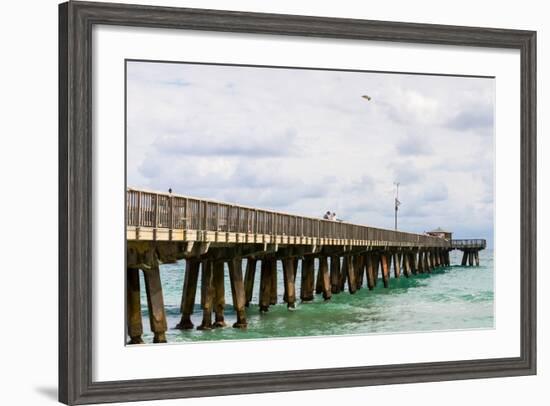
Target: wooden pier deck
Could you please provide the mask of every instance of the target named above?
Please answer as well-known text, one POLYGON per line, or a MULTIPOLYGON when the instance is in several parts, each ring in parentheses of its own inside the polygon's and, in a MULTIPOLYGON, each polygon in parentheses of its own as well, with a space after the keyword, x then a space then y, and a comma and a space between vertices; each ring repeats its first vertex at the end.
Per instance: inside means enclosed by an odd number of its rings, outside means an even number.
POLYGON ((186 263, 181 306, 182 319, 176 328, 185 329, 194 327, 191 318, 200 270, 201 277, 201 300, 203 319, 198 329, 208 329, 225 326, 223 310, 225 304, 224 269, 228 265, 233 303, 237 316, 236 328, 246 328, 246 309, 251 301, 258 264, 261 272, 259 310, 265 312, 277 301, 277 260, 282 262, 284 286, 284 301, 290 309, 296 304, 296 272, 301 262, 300 301, 312 301, 317 293, 327 300, 346 289, 352 294, 363 287, 364 281, 369 289, 373 289, 381 276, 384 286, 388 288, 391 270, 396 278, 431 271, 436 268, 450 266, 449 252, 455 248, 464 251, 462 265, 479 265, 479 250, 486 248, 485 240, 450 240, 438 237, 302 216, 191 197, 128 188, 127 193, 126 217, 127 251, 127 306, 129 343, 142 343, 139 269, 144 272, 151 328, 154 333, 154 342, 165 342, 166 321, 159 268, 159 264, 185 259, 186 263), (246 260, 246 271, 243 276, 243 260, 246 260), (315 278, 315 262, 318 274, 315 278))

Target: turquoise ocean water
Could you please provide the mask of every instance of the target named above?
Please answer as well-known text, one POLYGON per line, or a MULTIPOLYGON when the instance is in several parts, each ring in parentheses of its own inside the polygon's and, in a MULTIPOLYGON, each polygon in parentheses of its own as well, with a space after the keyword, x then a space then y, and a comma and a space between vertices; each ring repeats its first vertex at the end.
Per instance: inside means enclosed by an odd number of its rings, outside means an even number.
MULTIPOLYGON (((452 330, 494 328, 494 279, 492 250, 482 250, 480 254, 480 267, 459 267, 461 253, 455 250, 451 254, 451 267, 438 269, 430 274, 422 274, 394 279, 392 269, 389 289, 385 289, 380 278, 372 291, 367 290, 365 277, 363 288, 353 295, 346 291, 332 296, 330 301, 323 301, 322 295, 316 295, 314 302, 302 303, 297 299, 296 309, 290 312, 283 301, 283 286, 282 267, 278 262, 278 304, 270 307, 268 312, 260 315, 258 305, 260 279, 259 266, 257 270, 252 303, 247 310, 248 328, 243 330, 230 327, 236 318, 231 304, 232 300, 227 268, 225 274, 226 297, 225 318, 228 327, 207 331, 187 330, 181 331, 174 328, 180 319, 180 305, 185 265, 184 261, 161 266, 161 275, 168 326, 167 339, 169 343, 194 341, 259 339, 281 337, 340 335, 452 330)), ((143 340, 147 343, 152 342, 152 334, 149 327, 143 277, 141 276, 143 326, 144 330, 143 340)), ((200 307, 200 276, 192 322, 197 326, 201 324, 202 314, 200 307)), ((299 298, 301 270, 299 265, 296 280, 297 298, 299 298)), ((246 262, 243 260, 243 275, 246 262)))

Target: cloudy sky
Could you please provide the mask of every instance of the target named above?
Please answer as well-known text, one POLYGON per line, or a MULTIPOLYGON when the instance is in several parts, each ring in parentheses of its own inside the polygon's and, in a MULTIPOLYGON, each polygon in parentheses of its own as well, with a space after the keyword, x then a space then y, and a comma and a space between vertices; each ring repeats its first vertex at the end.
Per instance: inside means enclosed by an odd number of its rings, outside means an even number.
POLYGON ((454 231, 456 238, 487 238, 491 247, 493 238, 494 132, 494 79, 396 74, 141 62, 127 62, 127 186, 164 191, 171 187, 175 193, 218 200, 310 216, 321 216, 328 210, 335 211, 338 217, 351 222, 393 229, 394 181, 400 182, 399 229, 419 233, 439 226, 454 231), (372 96, 371 102, 360 97, 365 94, 372 96))

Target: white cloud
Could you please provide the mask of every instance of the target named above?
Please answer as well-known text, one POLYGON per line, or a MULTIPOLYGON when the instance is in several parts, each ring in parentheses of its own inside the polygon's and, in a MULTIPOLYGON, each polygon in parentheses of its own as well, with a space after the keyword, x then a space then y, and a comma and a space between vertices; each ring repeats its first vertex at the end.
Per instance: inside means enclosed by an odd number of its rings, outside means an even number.
POLYGON ((166 190, 171 186, 176 193, 217 199, 311 216, 320 216, 327 210, 336 211, 340 217, 353 222, 389 228, 393 227, 393 181, 400 181, 400 223, 403 230, 422 231, 439 226, 455 230, 461 236, 491 238, 493 209, 493 131, 494 85, 492 79, 413 75, 160 63, 130 62, 128 66, 128 120, 127 171, 129 186, 166 190), (360 97, 365 93, 373 98, 369 101, 360 97), (480 235, 465 235, 474 231, 480 235))

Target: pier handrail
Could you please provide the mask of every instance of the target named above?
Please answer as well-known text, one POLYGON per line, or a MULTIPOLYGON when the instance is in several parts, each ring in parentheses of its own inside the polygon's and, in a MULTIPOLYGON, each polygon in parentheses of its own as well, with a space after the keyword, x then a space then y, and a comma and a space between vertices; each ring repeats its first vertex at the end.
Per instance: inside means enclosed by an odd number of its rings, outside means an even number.
POLYGON ((126 207, 126 226, 224 232, 250 234, 281 235, 303 237, 383 241, 410 243, 416 246, 451 247, 451 242, 443 238, 419 234, 385 229, 312 217, 302 216, 205 199, 173 194, 128 188, 126 207))
POLYGON ((486 240, 484 239, 453 239, 451 243, 451 247, 454 248, 460 249, 461 248, 478 248, 485 249, 486 247, 486 240))

